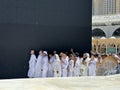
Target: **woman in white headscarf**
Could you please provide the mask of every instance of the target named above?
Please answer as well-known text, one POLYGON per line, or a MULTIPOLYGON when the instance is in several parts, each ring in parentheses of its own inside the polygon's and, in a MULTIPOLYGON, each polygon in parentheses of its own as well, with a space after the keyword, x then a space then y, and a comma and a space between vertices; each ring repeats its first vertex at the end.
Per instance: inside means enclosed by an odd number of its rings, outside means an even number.
POLYGON ((85 61, 87 65, 87 68, 90 60, 90 56, 89 53, 85 53, 87 58, 86 59, 85 61))
POLYGON ((35 68, 35 78, 40 78, 42 75, 41 66, 43 57, 43 53, 41 49, 39 52, 39 54, 37 60, 37 62, 35 68))
POLYGON ((30 78, 34 78, 35 74, 35 69, 36 61, 36 57, 34 53, 34 50, 31 50, 31 56, 29 61, 29 65, 28 76, 30 78))
POLYGON ((45 77, 47 77, 48 67, 48 54, 46 50, 45 52, 44 50, 43 55, 42 68, 42 75, 43 79, 45 77))
POLYGON ((54 73, 54 77, 61 77, 61 66, 60 59, 57 53, 56 55, 55 53, 54 58, 54 62, 52 64, 53 69, 54 73))
POLYGON ((71 54, 69 55, 68 68, 68 77, 73 77, 74 65, 74 58, 73 54, 71 54))
POLYGON ((83 58, 81 58, 81 64, 80 68, 81 76, 88 76, 88 66, 90 59, 90 58, 88 53, 84 53, 83 56, 83 58))

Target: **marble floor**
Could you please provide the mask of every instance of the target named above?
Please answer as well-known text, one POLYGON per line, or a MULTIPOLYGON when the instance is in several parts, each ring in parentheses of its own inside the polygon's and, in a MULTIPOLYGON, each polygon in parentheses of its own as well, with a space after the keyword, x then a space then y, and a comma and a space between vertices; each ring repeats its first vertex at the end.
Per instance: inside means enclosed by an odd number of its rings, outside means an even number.
POLYGON ((65 78, 45 78, 43 79, 44 78, 37 79, 39 78, 35 79, 18 79, 4 80, 0 80, 0 90, 120 90, 120 75, 113 75, 111 76, 104 76, 88 77, 81 77, 65 78))

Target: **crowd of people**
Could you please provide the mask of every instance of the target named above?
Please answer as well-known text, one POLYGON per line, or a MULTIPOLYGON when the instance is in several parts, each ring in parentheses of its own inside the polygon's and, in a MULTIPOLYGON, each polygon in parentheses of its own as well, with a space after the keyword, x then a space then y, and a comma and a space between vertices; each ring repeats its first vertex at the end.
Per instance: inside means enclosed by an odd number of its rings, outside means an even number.
MULTIPOLYGON (((31 56, 29 61, 29 65, 28 76, 30 78, 37 78, 54 77, 71 77, 88 76, 96 76, 96 65, 99 61, 100 64, 102 61, 102 57, 99 55, 94 54, 84 53, 82 57, 80 57, 78 52, 74 52, 72 48, 71 50, 71 54, 70 52, 68 56, 68 53, 61 52, 59 55, 55 50, 53 53, 54 54, 48 54, 47 51, 44 51, 40 50, 39 53, 38 57, 36 59, 35 51, 33 50, 31 50, 31 56)), ((118 58, 117 55, 116 58, 118 58)))

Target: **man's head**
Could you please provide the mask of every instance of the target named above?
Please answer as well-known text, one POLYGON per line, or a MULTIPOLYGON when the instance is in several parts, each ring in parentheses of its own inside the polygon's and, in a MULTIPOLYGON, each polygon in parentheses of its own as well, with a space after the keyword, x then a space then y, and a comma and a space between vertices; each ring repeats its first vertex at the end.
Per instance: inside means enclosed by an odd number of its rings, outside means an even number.
POLYGON ((41 49, 39 52, 39 55, 43 54, 43 51, 41 49))
POLYGON ((72 52, 74 52, 72 47, 70 50, 72 52))
POLYGON ((57 55, 57 51, 53 51, 54 56, 56 53, 57 55))
POLYGON ((47 51, 43 51, 43 56, 47 56, 48 55, 47 51))
POLYGON ((87 56, 85 52, 83 55, 83 58, 87 58, 87 56))
POLYGON ((34 54, 36 52, 33 50, 31 50, 30 54, 34 54))
POLYGON ((49 54, 50 59, 53 55, 51 54, 49 54))
POLYGON ((62 51, 60 54, 60 57, 62 57, 64 53, 62 51))
POLYGON ((91 60, 94 60, 95 56, 93 53, 91 56, 91 60))
POLYGON ((98 58, 98 60, 102 59, 101 55, 99 53, 98 58))
POLYGON ((70 54, 69 57, 70 60, 74 59, 73 58, 73 54, 70 54))
POLYGON ((65 60, 67 56, 67 54, 65 53, 63 53, 62 58, 65 60))

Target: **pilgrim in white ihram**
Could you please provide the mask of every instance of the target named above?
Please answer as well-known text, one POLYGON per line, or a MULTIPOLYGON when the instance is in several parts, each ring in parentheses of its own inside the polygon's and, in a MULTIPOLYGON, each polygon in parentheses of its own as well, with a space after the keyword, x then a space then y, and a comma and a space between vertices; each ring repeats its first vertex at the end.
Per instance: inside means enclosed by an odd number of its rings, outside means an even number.
POLYGON ((39 51, 39 56, 38 54, 37 62, 35 68, 35 78, 40 78, 42 76, 41 65, 42 67, 41 63, 42 64, 43 55, 42 51, 39 51))
POLYGON ((48 56, 47 51, 44 51, 43 54, 43 59, 42 63, 43 61, 42 66, 42 77, 44 77, 42 78, 47 77, 48 67, 48 56))
POLYGON ((36 59, 36 57, 34 53, 34 50, 31 50, 31 56, 29 61, 29 65, 28 76, 30 78, 34 78, 35 72, 36 59))
POLYGON ((61 66, 60 59, 58 55, 59 54, 55 54, 54 62, 52 64, 53 69, 54 73, 54 77, 61 77, 61 66))

